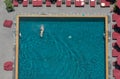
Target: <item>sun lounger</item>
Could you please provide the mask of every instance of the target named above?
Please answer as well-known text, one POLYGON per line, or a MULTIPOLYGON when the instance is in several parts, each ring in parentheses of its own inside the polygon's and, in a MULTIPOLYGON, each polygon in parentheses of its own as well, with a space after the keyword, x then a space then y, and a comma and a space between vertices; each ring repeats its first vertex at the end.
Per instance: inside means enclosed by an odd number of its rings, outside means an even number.
POLYGON ((61 7, 62 3, 62 0, 57 0, 56 5, 57 7, 61 7))
POLYGON ((67 7, 71 7, 71 0, 66 0, 66 5, 67 7))
POLYGON ((50 0, 46 0, 46 7, 51 7, 51 3, 50 0))
POLYGON ((101 4, 101 7, 105 7, 105 3, 103 1, 101 4))
POLYGON ((112 56, 114 57, 118 57, 120 54, 120 52, 115 49, 113 49, 112 52, 112 56))
POLYGON ((18 7, 18 4, 17 0, 13 0, 13 5, 14 7, 18 7))
POLYGON ((112 35, 112 39, 115 40, 120 37, 120 34, 116 32, 113 32, 112 35))
POLYGON ((38 5, 36 6, 41 7, 42 5, 42 0, 36 0, 39 2, 37 3, 38 5))
POLYGON ((101 0, 100 4, 101 2, 101 7, 109 7, 110 6, 110 2, 109 2, 105 0, 101 0))
POLYGON ((83 1, 85 0, 75 0, 75 7, 83 7, 85 2, 83 1))
POLYGON ((91 7, 95 7, 95 2, 97 1, 93 0, 90 0, 90 5, 91 7))
POLYGON ((84 0, 80 0, 81 4, 81 7, 83 7, 85 3, 85 1, 84 0))
POLYGON ((23 6, 23 7, 27 7, 28 5, 28 0, 23 0, 23 4, 22 2, 23 6))
POLYGON ((32 3, 33 7, 37 7, 37 0, 32 0, 32 3))
POLYGON ((80 7, 81 3, 80 5, 80 0, 75 0, 75 7, 80 7))
POLYGON ((109 2, 105 0, 106 2, 105 3, 106 7, 110 7, 110 2, 109 2))

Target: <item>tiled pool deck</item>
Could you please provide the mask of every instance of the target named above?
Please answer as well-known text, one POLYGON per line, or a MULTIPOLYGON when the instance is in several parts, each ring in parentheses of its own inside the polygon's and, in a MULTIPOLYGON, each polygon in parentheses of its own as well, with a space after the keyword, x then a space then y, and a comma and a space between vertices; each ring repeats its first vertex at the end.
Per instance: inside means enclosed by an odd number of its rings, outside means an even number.
MULTIPOLYGON (((9 19, 14 21, 15 22, 16 20, 16 16, 19 14, 25 15, 44 14, 50 15, 54 14, 55 15, 81 15, 83 14, 88 16, 91 15, 95 16, 98 15, 111 15, 110 10, 110 8, 100 8, 100 5, 98 5, 94 8, 90 8, 90 6, 86 4, 84 8, 80 7, 77 8, 73 7, 75 6, 67 7, 64 5, 61 6, 63 7, 57 7, 54 5, 51 6, 53 7, 46 7, 44 4, 43 7, 32 7, 32 5, 30 5, 27 7, 22 7, 22 5, 18 5, 20 6, 15 8, 15 12, 7 13, 6 9, 5 11, 5 6, 3 0, 1 0, 0 3, 0 16, 1 14, 0 23, 0 51, 1 49, 0 56, 0 79, 14 79, 14 71, 4 71, 3 68, 3 64, 4 62, 9 60, 14 61, 15 51, 15 33, 14 35, 15 30, 15 26, 13 23, 13 27, 11 29, 7 28, 4 28, 3 26, 3 22, 5 19, 9 19)), ((112 62, 116 60, 111 56, 112 47, 111 46, 112 40, 110 37, 109 44, 109 79, 115 79, 112 76, 112 71, 113 65, 112 67, 112 62)), ((111 26, 112 21, 108 24, 109 26, 109 28, 108 28, 110 32, 110 35, 109 35, 111 38, 111 32, 113 31, 110 26, 111 26)))

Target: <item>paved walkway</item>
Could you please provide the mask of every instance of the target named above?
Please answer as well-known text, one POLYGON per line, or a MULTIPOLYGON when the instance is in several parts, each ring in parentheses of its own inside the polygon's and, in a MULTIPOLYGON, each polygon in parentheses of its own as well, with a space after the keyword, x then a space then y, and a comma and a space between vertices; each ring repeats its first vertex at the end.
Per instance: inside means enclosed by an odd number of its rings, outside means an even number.
MULTIPOLYGON (((14 78, 13 73, 15 72, 11 71, 4 71, 3 68, 3 64, 4 62, 9 60, 14 61, 15 50, 14 47, 15 38, 13 32, 14 32, 14 28, 4 28, 3 25, 3 21, 6 19, 14 20, 15 22, 16 18, 16 15, 21 14, 27 15, 30 14, 28 15, 37 14, 46 14, 50 15, 52 14, 56 15, 60 14, 65 15, 83 15, 81 14, 88 15, 106 15, 110 14, 111 16, 110 12, 110 8, 100 8, 100 5, 97 5, 96 8, 90 8, 90 6, 89 5, 85 5, 85 7, 79 7, 75 8, 73 4, 71 7, 67 7, 64 5, 61 6, 63 7, 56 7, 56 5, 52 5, 51 7, 46 7, 44 4, 43 7, 32 7, 31 3, 28 7, 22 7, 22 5, 19 5, 19 7, 15 7, 15 11, 10 13, 6 13, 8 12, 4 9, 6 8, 4 3, 3 0, 0 0, 0 17, 1 15, 0 20, 0 79, 12 79, 14 78)), ((111 44, 112 40, 110 38, 109 47, 109 70, 110 68, 109 76, 110 74, 109 79, 113 79, 112 74, 112 70, 113 66, 111 65, 113 60, 114 60, 111 55, 111 47, 112 49, 111 44)), ((110 28, 109 28, 110 30, 112 29, 110 28)), ((110 24, 109 25, 110 27, 110 24)))

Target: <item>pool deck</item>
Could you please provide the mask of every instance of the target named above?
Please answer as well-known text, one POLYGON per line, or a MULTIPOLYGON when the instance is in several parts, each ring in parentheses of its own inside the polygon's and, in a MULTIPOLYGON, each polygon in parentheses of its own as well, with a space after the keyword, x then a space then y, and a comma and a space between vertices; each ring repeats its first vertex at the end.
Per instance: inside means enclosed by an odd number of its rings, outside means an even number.
MULTIPOLYGON (((90 16, 88 15, 94 16, 99 15, 97 16, 101 15, 103 16, 107 15, 111 15, 110 10, 110 8, 100 8, 100 5, 98 5, 94 8, 90 8, 90 7, 87 3, 84 8, 80 7, 76 8, 74 6, 68 7, 67 7, 64 5, 61 6, 63 7, 57 7, 54 5, 53 5, 50 7, 45 7, 45 5, 42 6, 44 7, 32 7, 31 3, 28 7, 22 7, 22 5, 18 5, 20 6, 15 8, 15 12, 7 13, 6 8, 5 10, 5 5, 3 1, 4 0, 0 0, 0 16, 1 14, 0 23, 0 51, 1 49, 0 56, 0 79, 14 79, 14 71, 5 71, 3 70, 3 66, 4 62, 9 61, 14 61, 15 57, 14 58, 15 54, 15 25, 14 23, 12 28, 7 28, 3 27, 3 22, 5 19, 9 19, 14 21, 15 23, 16 19, 16 16, 20 14, 23 15, 32 15, 36 14, 36 15, 40 14, 44 15, 42 14, 51 15, 78 15, 82 16, 84 14, 86 16, 90 16)), ((108 62, 109 60, 109 78, 107 79, 115 79, 112 76, 112 68, 113 70, 112 62, 116 60, 111 56, 112 52, 111 54, 112 49, 111 44, 113 42, 111 38, 111 35, 112 31, 113 31, 111 27, 110 28, 109 26, 108 31, 110 31, 110 36, 109 34, 110 39, 108 44, 109 46, 108 50, 109 49, 108 53, 109 57, 108 62)), ((110 26, 111 26, 112 21, 109 21, 111 22, 107 25, 110 26)))

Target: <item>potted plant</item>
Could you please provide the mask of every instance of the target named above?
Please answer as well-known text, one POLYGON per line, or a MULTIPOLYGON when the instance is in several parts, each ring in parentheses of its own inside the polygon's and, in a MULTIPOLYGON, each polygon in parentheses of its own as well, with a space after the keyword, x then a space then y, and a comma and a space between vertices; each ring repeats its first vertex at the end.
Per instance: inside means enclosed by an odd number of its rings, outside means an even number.
POLYGON ((16 0, 19 1, 17 2, 21 4, 23 1, 24 0, 16 0))
POLYGON ((11 1, 10 0, 6 0, 4 1, 6 5, 6 9, 9 13, 10 12, 14 11, 14 8, 11 1))
POLYGON ((54 2, 55 4, 57 0, 50 0, 50 2, 54 4, 54 2))
POLYGON ((114 4, 113 11, 114 12, 120 15, 120 10, 116 4, 114 4))
POLYGON ((113 7, 113 11, 116 12, 117 8, 116 9, 116 4, 114 4, 113 7))
POLYGON ((108 1, 112 2, 110 3, 112 4, 116 3, 117 0, 106 0, 108 1))

